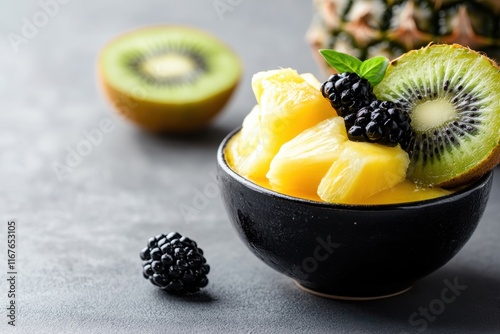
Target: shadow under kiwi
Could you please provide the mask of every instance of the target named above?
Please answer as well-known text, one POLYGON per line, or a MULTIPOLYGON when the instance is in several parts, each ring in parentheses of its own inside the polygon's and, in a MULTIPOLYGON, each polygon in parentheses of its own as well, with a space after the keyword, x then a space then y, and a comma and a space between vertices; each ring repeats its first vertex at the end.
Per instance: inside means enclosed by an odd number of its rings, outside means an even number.
POLYGON ((134 134, 140 144, 144 146, 153 145, 167 145, 171 147, 175 146, 177 148, 189 149, 193 148, 216 149, 224 138, 235 128, 224 124, 215 123, 195 132, 185 133, 154 133, 146 131, 137 128, 134 134))

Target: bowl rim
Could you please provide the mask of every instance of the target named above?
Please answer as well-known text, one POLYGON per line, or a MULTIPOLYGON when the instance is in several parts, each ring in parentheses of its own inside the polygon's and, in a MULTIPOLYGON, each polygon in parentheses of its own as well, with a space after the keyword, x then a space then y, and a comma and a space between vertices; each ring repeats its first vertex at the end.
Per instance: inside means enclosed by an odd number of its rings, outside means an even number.
POLYGON ((217 163, 220 168, 233 179, 242 185, 254 191, 267 196, 295 202, 305 205, 319 207, 327 209, 356 210, 370 211, 387 210, 401 210, 426 207, 442 203, 451 203, 462 198, 467 197, 470 193, 486 186, 488 182, 492 179, 494 173, 494 169, 488 172, 473 182, 457 190, 450 194, 431 199, 409 202, 386 204, 346 204, 322 202, 286 195, 261 186, 254 182, 240 175, 230 167, 226 159, 225 149, 229 141, 241 130, 242 126, 239 126, 227 134, 220 144, 217 150, 217 163))

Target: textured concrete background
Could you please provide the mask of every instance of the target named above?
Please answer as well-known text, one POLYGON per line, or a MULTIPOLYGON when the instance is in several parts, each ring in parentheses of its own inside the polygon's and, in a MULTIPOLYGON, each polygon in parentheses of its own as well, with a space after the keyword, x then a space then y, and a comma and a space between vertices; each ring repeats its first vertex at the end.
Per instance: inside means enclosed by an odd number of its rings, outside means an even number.
POLYGON ((439 298, 447 280, 456 280, 468 288, 439 315, 427 321, 426 333, 500 333, 500 210, 497 204, 500 197, 500 178, 496 179, 490 202, 482 222, 469 243, 447 266, 419 282, 409 293, 387 300, 359 303, 336 302, 315 297, 298 290, 290 280, 262 264, 243 245, 230 225, 218 196, 208 198, 193 217, 184 217, 178 207, 193 206, 197 191, 214 189, 215 151, 223 136, 238 125, 254 103, 249 83, 251 74, 260 70, 291 66, 303 72, 318 70, 303 39, 311 17, 310 1, 240 1, 220 0, 234 7, 219 17, 211 1, 183 0, 106 1, 58 0, 47 23, 39 13, 50 0, 3 1, 0 5, 0 102, 0 221, 0 308, 0 332, 37 333, 414 333, 424 328, 422 323, 409 323, 410 315, 439 298), (160 23, 178 23, 194 25, 212 32, 231 45, 241 56, 246 67, 242 84, 227 109, 208 130, 195 137, 183 138, 149 135, 134 128, 112 113, 96 85, 96 57, 103 44, 121 32, 140 26, 160 23), (211 264, 210 285, 202 294, 188 298, 172 297, 157 290, 142 278, 138 253, 150 235, 176 230, 197 240, 211 264), (18 256, 17 327, 7 326, 6 221, 17 218, 18 256), (77 147, 85 137, 83 132, 97 129, 104 119, 112 123, 112 131, 60 181, 53 169, 54 162, 64 162, 69 149, 77 147), (22 43, 13 48, 8 36, 24 34, 22 43), (40 24, 37 30, 23 31, 26 21, 40 24))

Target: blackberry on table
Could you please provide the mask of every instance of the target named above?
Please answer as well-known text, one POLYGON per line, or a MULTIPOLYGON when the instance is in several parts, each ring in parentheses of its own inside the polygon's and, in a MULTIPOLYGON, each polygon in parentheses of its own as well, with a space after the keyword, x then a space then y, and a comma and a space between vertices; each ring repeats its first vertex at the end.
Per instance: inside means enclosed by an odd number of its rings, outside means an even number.
POLYGON ((402 111, 395 103, 388 101, 373 101, 370 105, 363 107, 355 113, 346 116, 344 119, 349 140, 358 141, 374 142, 389 146, 395 146, 399 143, 403 149, 407 149, 412 133, 410 125, 411 120, 406 111, 402 111))
POLYGON ((167 291, 177 293, 195 293, 208 284, 208 280, 207 275, 210 271, 210 267, 206 262, 202 249, 197 246, 196 242, 175 232, 167 234, 160 234, 147 240, 147 245, 140 253, 140 257, 143 261, 143 276, 156 286, 167 291))
POLYGON ((350 114, 355 113, 361 108, 368 105, 377 98, 373 93, 373 89, 368 81, 354 73, 341 73, 339 74, 331 75, 327 81, 322 84, 321 88, 321 92, 324 97, 329 99, 331 105, 336 110, 338 115, 344 117, 350 114))

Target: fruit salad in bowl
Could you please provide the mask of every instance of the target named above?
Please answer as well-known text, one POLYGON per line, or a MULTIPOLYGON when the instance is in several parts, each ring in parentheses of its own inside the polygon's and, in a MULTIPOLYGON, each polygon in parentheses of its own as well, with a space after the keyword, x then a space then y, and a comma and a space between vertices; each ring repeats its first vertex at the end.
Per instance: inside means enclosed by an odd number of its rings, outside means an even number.
POLYGON ((252 86, 257 103, 245 119, 241 127, 229 135, 220 146, 218 153, 219 180, 223 199, 231 221, 248 247, 268 265, 295 279, 298 285, 310 292, 341 299, 370 299, 390 296, 406 291, 417 280, 441 267, 457 253, 471 236, 485 209, 490 191, 494 168, 500 160, 500 78, 496 64, 485 56, 459 45, 432 45, 407 53, 391 62, 380 56, 365 61, 331 50, 321 50, 326 61, 339 72, 321 84, 312 74, 300 74, 291 68, 260 72, 253 76, 252 86))

